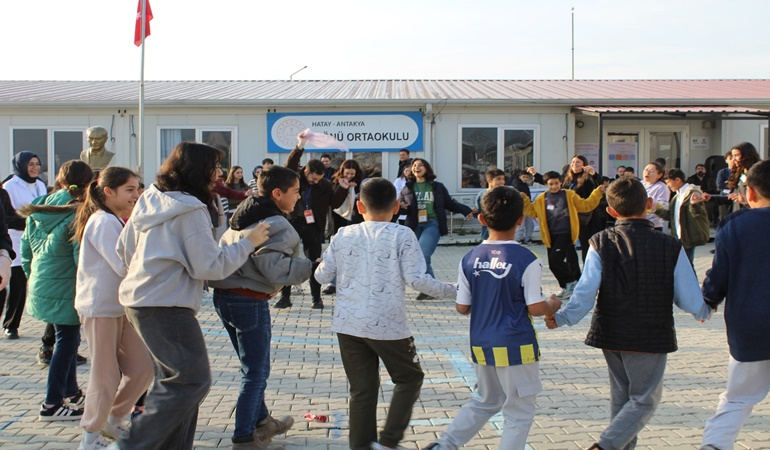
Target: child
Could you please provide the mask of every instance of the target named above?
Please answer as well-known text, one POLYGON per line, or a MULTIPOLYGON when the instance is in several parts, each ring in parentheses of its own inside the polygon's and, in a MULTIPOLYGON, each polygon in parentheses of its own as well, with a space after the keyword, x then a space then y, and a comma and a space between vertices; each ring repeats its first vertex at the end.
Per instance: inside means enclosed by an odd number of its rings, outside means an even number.
POLYGON ((548 264, 550 269, 563 289, 557 296, 561 298, 566 298, 570 296, 581 274, 575 247, 575 243, 579 237, 580 227, 578 212, 589 212, 596 208, 600 202, 606 186, 601 184, 585 199, 581 198, 575 191, 568 189, 562 189, 562 176, 553 170, 542 175, 548 190, 539 195, 532 204, 528 196, 522 195, 524 202, 524 213, 530 217, 538 219, 542 241, 548 251, 548 264))
POLYGON ((389 221, 399 209, 394 186, 385 178, 372 178, 362 184, 357 208, 364 218, 365 222, 341 228, 332 240, 314 276, 319 283, 327 283, 337 276, 336 299, 331 330, 337 333, 342 361, 350 384, 350 422, 349 447, 354 450, 395 448, 402 439, 412 413, 412 408, 418 397, 424 376, 408 324, 405 303, 405 285, 438 298, 455 298, 456 292, 453 285, 437 281, 426 273, 426 264, 418 241, 411 229, 389 221), (380 381, 378 357, 382 359, 395 384, 393 395, 386 423, 378 442, 376 413, 380 381))
POLYGON ((124 421, 131 412, 135 403, 153 380, 153 366, 149 352, 134 328, 128 321, 118 299, 119 284, 126 275, 126 269, 115 250, 119 236, 124 226, 123 217, 129 217, 139 195, 139 176, 129 169, 122 167, 108 167, 101 171, 98 181, 91 182, 86 192, 85 200, 79 207, 74 220, 74 241, 80 243, 75 302, 91 353, 91 368, 84 411, 81 422, 84 432, 80 446, 81 450, 99 449, 109 445, 100 434, 116 439, 126 435, 129 429, 124 421))
POLYGON ((63 163, 56 178, 57 192, 39 197, 20 209, 20 214, 28 217, 25 231, 21 239, 21 263, 28 280, 27 313, 34 318, 53 325, 55 330, 55 343, 49 368, 45 400, 39 412, 39 421, 63 421, 80 420, 85 399, 77 383, 77 352, 80 342, 80 321, 74 306, 76 279, 78 244, 71 241, 72 233, 71 226, 78 203, 83 201, 85 188, 93 179, 93 172, 86 162, 72 160, 63 163))
POLYGON ((268 225, 242 231, 238 241, 230 245, 218 245, 212 235, 211 207, 218 176, 217 166, 224 156, 220 150, 201 143, 183 142, 177 145, 161 167, 155 181, 137 201, 130 218, 121 234, 116 248, 119 258, 127 267, 127 274, 119 288, 119 301, 125 307, 126 315, 150 351, 156 371, 153 385, 146 396, 146 411, 132 421, 129 436, 116 442, 118 448, 137 449, 191 449, 194 441, 199 406, 209 391, 211 372, 203 334, 196 316, 202 301, 203 281, 225 278, 241 267, 257 247, 266 241, 268 225))
MULTIPOLYGON (((487 171, 486 175, 487 189, 479 192, 476 199, 476 207, 477 211, 481 211, 481 204, 483 195, 484 195, 495 187, 505 185, 506 180, 504 171, 497 168, 492 168, 487 171)), ((483 240, 488 239, 489 233, 486 226, 482 225, 480 238, 483 240)))
POLYGON ((271 226, 268 241, 238 270, 226 279, 208 283, 214 288, 213 301, 215 308, 227 331, 241 363, 241 387, 236 406, 233 448, 266 448, 272 437, 286 432, 293 424, 294 420, 289 416, 275 419, 269 414, 264 399, 266 384, 270 369, 270 354, 271 324, 268 301, 275 292, 288 285, 300 284, 310 277, 312 269, 312 261, 300 257, 300 236, 283 214, 291 214, 299 197, 299 176, 295 171, 279 166, 274 166, 262 172, 258 180, 259 196, 247 199, 235 212, 230 221, 231 227, 222 237, 221 244, 229 244, 236 241, 241 230, 253 228, 263 221, 271 226))
POLYGON ((706 302, 715 308, 725 300, 724 314, 730 355, 729 359, 726 391, 719 396, 719 403, 715 415, 706 422, 701 450, 732 449, 741 427, 751 413, 753 407, 767 396, 770 385, 770 348, 767 344, 767 325, 770 320, 770 304, 767 300, 767 294, 770 290, 770 278, 763 274, 770 263, 767 231, 770 227, 770 161, 766 160, 754 164, 748 172, 745 181, 745 197, 751 209, 742 209, 731 214, 721 222, 715 241, 716 250, 711 269, 706 274, 702 291, 706 302))
POLYGON ((668 353, 676 351, 677 347, 672 309, 673 303, 699 320, 709 319, 711 310, 703 301, 697 281, 679 241, 654 229, 646 217, 653 204, 641 182, 634 178, 625 176, 614 181, 607 191, 608 213, 617 220, 614 228, 604 230, 591 237, 584 272, 567 306, 546 320, 549 329, 578 323, 597 302, 585 344, 602 349, 608 367, 610 380, 611 422, 591 449, 616 449, 635 448, 638 434, 652 416, 662 396, 663 378, 668 353))
POLYGON ((560 307, 561 301, 555 298, 543 300, 541 292, 542 263, 532 252, 514 241, 515 230, 523 221, 523 202, 518 191, 510 187, 502 186, 490 190, 482 199, 480 221, 489 228, 490 238, 465 255, 460 265, 456 309, 462 315, 471 315, 470 332, 470 343, 477 374, 477 395, 464 405, 441 438, 425 449, 456 450, 470 440, 486 423, 491 417, 502 409, 505 425, 499 448, 509 450, 524 449, 528 433, 534 417, 536 396, 542 389, 538 372, 540 355, 536 332, 532 324, 532 317, 553 313, 560 307))

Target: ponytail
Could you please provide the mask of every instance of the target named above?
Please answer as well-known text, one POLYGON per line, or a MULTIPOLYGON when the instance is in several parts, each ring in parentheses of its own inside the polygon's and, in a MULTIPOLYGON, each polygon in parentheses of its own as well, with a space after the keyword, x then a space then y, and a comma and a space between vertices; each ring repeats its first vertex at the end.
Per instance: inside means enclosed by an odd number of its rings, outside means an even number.
POLYGON ((138 174, 127 168, 123 167, 113 166, 102 170, 99 175, 99 179, 89 183, 84 193, 84 199, 77 209, 73 223, 73 242, 82 242, 84 231, 90 217, 99 210, 115 215, 105 204, 105 199, 104 188, 108 187, 114 190, 127 183, 130 178, 139 178, 138 174))

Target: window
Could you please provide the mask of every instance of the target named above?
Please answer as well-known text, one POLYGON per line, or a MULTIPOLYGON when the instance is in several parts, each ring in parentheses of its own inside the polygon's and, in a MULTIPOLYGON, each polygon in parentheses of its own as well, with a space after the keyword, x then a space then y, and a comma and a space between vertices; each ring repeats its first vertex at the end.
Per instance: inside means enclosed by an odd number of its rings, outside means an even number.
POLYGON ((484 126, 473 127, 463 126, 461 130, 461 151, 460 184, 461 188, 486 188, 486 173, 490 168, 499 167, 505 171, 507 176, 511 176, 513 171, 533 165, 536 142, 537 126, 520 127, 484 126))
POLYGON ((225 175, 229 169, 234 158, 233 151, 233 144, 236 127, 215 129, 206 127, 207 128, 160 128, 159 133, 160 163, 162 163, 170 154, 176 145, 182 142, 189 141, 201 142, 220 149, 225 153, 225 157, 221 163, 225 175))
POLYGON ((375 169, 379 171, 382 177, 382 169, 383 165, 381 152, 350 152, 350 159, 356 160, 362 169, 366 173, 368 168, 375 169))
POLYGON ((12 147, 14 156, 22 151, 30 151, 38 155, 42 166, 39 177, 47 184, 51 185, 60 166, 65 162, 71 160, 79 160, 81 151, 88 146, 85 141, 85 127, 74 129, 48 128, 16 128, 12 130, 12 147), (53 168, 49 163, 54 160, 53 168))

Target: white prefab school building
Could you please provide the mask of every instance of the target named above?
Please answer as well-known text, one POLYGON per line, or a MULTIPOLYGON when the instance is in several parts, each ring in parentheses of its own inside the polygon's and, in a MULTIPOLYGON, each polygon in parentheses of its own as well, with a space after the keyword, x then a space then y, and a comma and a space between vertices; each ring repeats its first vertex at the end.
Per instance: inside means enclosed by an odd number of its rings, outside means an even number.
POLYGON ((768 121, 770 117, 770 80, 339 80, 331 81, 147 81, 142 146, 139 146, 138 83, 126 81, 0 81, 0 176, 10 174, 12 155, 26 149, 39 154, 43 164, 42 175, 49 180, 63 162, 76 158, 87 145, 85 129, 99 125, 111 131, 107 148, 117 153, 113 163, 138 168, 149 183, 174 145, 185 140, 203 141, 226 150, 228 157, 223 166, 241 165, 248 180, 252 168, 268 157, 282 164, 295 141, 296 133, 306 128, 336 136, 350 151, 307 147, 305 160, 328 152, 337 160, 351 158, 380 167, 385 177, 394 180, 398 167, 398 151, 403 148, 431 162, 438 177, 452 193, 468 198, 485 186, 484 172, 492 166, 503 168, 508 173, 533 164, 539 171, 559 170, 576 154, 584 154, 600 173, 613 176, 618 165, 633 166, 639 174, 646 162, 665 157, 668 167, 680 167, 688 175, 711 155, 721 155, 741 140, 754 143, 763 158, 768 157, 768 121))

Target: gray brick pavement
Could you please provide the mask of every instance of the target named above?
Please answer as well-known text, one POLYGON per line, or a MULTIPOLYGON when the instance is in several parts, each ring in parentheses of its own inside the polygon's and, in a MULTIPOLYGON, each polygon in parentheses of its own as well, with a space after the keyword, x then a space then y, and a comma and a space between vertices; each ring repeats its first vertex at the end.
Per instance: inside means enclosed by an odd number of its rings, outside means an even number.
MULTIPOLYGON (((291 414, 297 422, 287 436, 274 439, 289 449, 337 450, 347 448, 347 386, 334 335, 329 331, 332 301, 328 296, 326 311, 311 311, 309 295, 296 295, 293 309, 273 312, 272 374, 268 383, 267 402, 274 415, 291 414), (327 424, 305 422, 302 416, 308 412, 333 416, 327 424)), ((585 448, 595 441, 608 421, 608 389, 606 369, 600 351, 583 345, 589 318, 575 327, 548 332, 537 319, 543 357, 540 370, 545 390, 538 397, 538 413, 528 439, 532 450, 585 448)), ((641 433, 639 449, 697 448, 705 420, 713 413, 719 393, 723 390, 727 363, 724 323, 720 313, 703 325, 684 313, 676 314, 680 350, 669 357, 663 402, 646 429, 641 433)), ((411 324, 427 377, 402 446, 409 449, 421 449, 441 433, 470 394, 475 376, 469 360, 467 336, 468 318, 457 315, 451 301, 416 302, 411 292, 408 301, 411 324)), ((43 398, 47 370, 36 365, 34 358, 43 324, 25 316, 18 341, 0 341, 0 447, 4 449, 77 449, 81 431, 77 424, 38 423, 37 410, 43 398)), ((210 302, 206 301, 199 317, 208 345, 215 385, 201 407, 195 448, 228 448, 233 427, 233 410, 238 390, 239 376, 237 360, 210 302)), ((736 449, 770 449, 770 401, 760 404, 743 428, 736 449)), ((434 257, 434 268, 439 279, 455 282, 458 261, 470 247, 441 246, 434 257)), ((496 449, 503 420, 497 415, 466 448, 496 449)), ((701 280, 711 260, 710 245, 697 249, 696 267, 701 280)), ((384 418, 392 388, 383 369, 380 417, 384 418)), ((545 269, 544 291, 558 291, 553 276, 545 269)), ((79 367, 79 381, 86 386, 89 365, 79 367)), ((544 248, 536 245, 533 249, 544 257, 544 248)), ((81 353, 88 354, 84 340, 81 353)))

